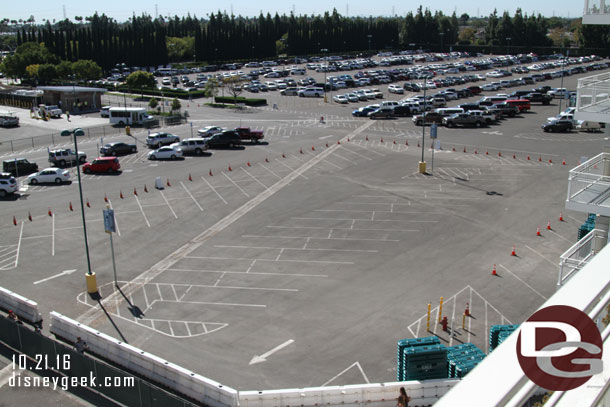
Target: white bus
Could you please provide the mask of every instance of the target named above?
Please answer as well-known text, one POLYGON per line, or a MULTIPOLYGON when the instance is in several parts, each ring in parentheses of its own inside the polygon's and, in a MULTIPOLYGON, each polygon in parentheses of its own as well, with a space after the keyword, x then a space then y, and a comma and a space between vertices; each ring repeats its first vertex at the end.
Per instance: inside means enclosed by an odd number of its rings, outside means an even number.
POLYGON ((139 124, 143 124, 149 121, 154 120, 152 116, 148 115, 145 108, 134 108, 114 107, 109 108, 109 118, 110 124, 128 125, 139 124))

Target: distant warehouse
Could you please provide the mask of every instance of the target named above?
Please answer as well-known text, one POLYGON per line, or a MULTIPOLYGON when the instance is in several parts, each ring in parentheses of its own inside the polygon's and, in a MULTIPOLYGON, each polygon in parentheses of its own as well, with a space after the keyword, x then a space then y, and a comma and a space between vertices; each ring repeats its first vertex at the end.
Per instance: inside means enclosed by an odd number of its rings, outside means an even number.
POLYGON ((101 95, 107 91, 106 89, 92 87, 72 86, 40 86, 36 88, 43 91, 43 103, 47 105, 58 105, 64 112, 68 111, 72 114, 78 114, 99 111, 101 108, 101 95))

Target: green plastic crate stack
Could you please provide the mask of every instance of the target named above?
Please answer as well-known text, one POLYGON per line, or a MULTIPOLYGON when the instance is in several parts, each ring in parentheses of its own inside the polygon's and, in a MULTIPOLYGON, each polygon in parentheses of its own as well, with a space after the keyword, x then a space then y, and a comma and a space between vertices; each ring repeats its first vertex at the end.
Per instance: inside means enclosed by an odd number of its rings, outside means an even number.
POLYGON ((402 381, 406 380, 405 378, 404 365, 404 349, 410 347, 414 347, 430 345, 440 344, 440 339, 434 335, 430 337, 404 339, 397 341, 397 381, 402 381))
POLYGON ((451 378, 462 377, 478 364, 486 356, 485 353, 473 344, 469 343, 466 343, 447 348, 448 370, 448 377, 451 378))
POLYGON ((500 343, 499 340, 499 336, 501 332, 507 332, 509 334, 516 330, 520 325, 492 325, 490 329, 489 336, 489 352, 493 351, 500 343))
POLYGON ((578 229, 578 240, 582 239, 585 235, 595 228, 596 214, 589 214, 587 219, 583 225, 578 229))
POLYGON ((447 378, 447 348, 442 344, 433 344, 435 345, 418 346, 405 348, 403 352, 403 369, 405 380, 423 380, 443 378, 447 378))

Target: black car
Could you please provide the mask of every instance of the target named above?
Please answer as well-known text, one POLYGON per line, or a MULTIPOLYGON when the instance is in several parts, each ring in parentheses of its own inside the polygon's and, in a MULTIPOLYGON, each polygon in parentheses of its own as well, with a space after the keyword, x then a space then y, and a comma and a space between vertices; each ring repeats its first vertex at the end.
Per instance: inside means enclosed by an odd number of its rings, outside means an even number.
POLYGON ((543 131, 548 132, 570 132, 574 126, 572 120, 554 120, 549 122, 548 122, 543 125, 542 126, 543 131))
POLYGON ((241 138, 237 132, 233 131, 222 131, 224 132, 217 133, 209 137, 204 138, 209 148, 228 147, 235 147, 241 145, 241 138))
POLYGON ((19 176, 28 175, 32 173, 38 172, 38 164, 29 162, 26 158, 16 158, 18 159, 4 160, 3 163, 2 172, 10 173, 14 176, 19 176))
POLYGON ((530 103, 541 103, 544 105, 549 105, 552 99, 552 97, 548 95, 538 92, 533 92, 523 96, 523 99, 526 99, 530 101, 530 103))
POLYGON ((137 146, 134 144, 129 144, 121 142, 116 142, 114 143, 110 143, 106 144, 100 148, 100 154, 104 156, 117 156, 126 154, 137 153, 137 146))

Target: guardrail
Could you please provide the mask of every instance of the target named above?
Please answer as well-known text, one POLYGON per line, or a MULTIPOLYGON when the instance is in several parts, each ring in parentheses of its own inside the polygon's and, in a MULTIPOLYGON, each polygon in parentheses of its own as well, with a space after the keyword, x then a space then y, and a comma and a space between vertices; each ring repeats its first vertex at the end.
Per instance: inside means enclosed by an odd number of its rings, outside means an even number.
POLYGON ((560 256, 559 273, 558 277, 557 288, 560 287, 579 270, 586 265, 591 258, 597 254, 594 249, 597 246, 595 240, 607 241, 608 236, 598 229, 592 230, 560 256))
POLYGON ((610 216, 610 176, 604 174, 605 168, 610 168, 610 153, 602 153, 590 159, 569 171, 568 187, 566 203, 566 208, 582 212, 587 212, 600 214, 606 216, 610 216))

